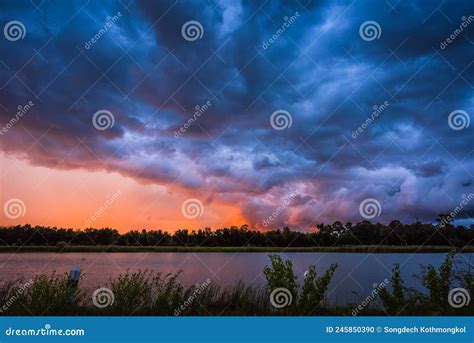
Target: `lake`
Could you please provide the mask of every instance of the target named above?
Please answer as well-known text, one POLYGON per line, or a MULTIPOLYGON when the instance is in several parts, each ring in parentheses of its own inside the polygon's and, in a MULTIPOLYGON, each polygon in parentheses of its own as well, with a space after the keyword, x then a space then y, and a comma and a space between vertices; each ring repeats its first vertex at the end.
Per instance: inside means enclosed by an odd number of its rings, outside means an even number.
MULTIPOLYGON (((183 284, 190 285, 203 282, 210 278, 212 283, 229 286, 240 280, 250 284, 265 285, 263 267, 269 263, 268 253, 60 253, 0 253, 0 283, 21 278, 25 281, 38 274, 64 273, 76 266, 81 267, 84 277, 80 283, 82 288, 90 290, 108 285, 109 280, 128 270, 133 271, 144 269, 165 273, 172 273, 182 270, 180 279, 183 284)), ((420 265, 432 264, 439 267, 445 257, 445 253, 381 253, 377 254, 361 253, 296 253, 280 253, 283 258, 291 259, 298 279, 301 283, 308 265, 315 264, 319 275, 329 267, 331 263, 337 263, 338 267, 331 282, 328 294, 329 302, 340 304, 351 302, 357 303, 371 293, 374 283, 380 284, 385 278, 390 279, 392 266, 396 263, 400 263, 405 286, 420 289, 420 280, 414 276, 420 272, 420 265)), ((456 260, 465 264, 474 264, 474 253, 457 254, 456 260)))

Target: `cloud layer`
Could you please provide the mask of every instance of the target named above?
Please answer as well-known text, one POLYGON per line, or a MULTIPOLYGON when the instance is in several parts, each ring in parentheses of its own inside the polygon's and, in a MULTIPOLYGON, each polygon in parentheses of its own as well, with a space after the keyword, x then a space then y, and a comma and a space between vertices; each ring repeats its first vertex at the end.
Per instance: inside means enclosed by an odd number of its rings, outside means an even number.
MULTIPOLYGON (((382 210, 378 220, 433 220, 440 212, 449 212, 462 201, 462 195, 472 193, 474 164, 472 125, 459 130, 453 129, 448 118, 454 110, 463 110, 469 120, 474 112, 474 66, 472 58, 474 39, 474 4, 467 0, 452 3, 415 1, 394 4, 371 1, 312 1, 305 3, 282 1, 202 1, 66 2, 35 4, 28 1, 2 2, 1 24, 16 20, 23 22, 27 34, 20 40, 0 39, 2 53, 0 71, 0 123, 5 127, 16 114, 17 108, 31 101, 35 104, 0 137, 2 153, 52 169, 114 171, 141 183, 161 185, 183 196, 201 199, 205 206, 214 202, 235 206, 250 225, 259 227, 278 207, 282 208, 271 224, 305 228, 318 222, 362 221, 358 206, 367 197, 379 200, 382 210), (94 112, 106 110, 113 114, 114 126, 99 131, 93 124, 94 112), (191 41, 182 35, 183 24, 195 20, 202 26, 202 37, 191 41), (378 23, 378 39, 363 39, 359 28, 368 20, 378 23), (285 111, 287 121, 283 130, 270 120, 274 111, 285 111)), ((469 204, 456 219, 465 224, 472 223, 474 204, 469 204)))

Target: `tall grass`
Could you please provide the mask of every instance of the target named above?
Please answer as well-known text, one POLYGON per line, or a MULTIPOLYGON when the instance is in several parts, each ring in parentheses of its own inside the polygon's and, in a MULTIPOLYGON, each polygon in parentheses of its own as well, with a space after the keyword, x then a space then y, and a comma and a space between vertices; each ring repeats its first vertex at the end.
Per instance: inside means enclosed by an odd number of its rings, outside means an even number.
POLYGON ((73 315, 79 313, 81 305, 86 296, 85 292, 76 287, 72 287, 67 275, 58 275, 54 273, 50 276, 42 275, 35 277, 31 287, 25 291, 21 292, 23 282, 9 283, 3 286, 0 292, 4 304, 3 312, 7 314, 16 315, 33 315, 38 316, 59 315, 73 315))

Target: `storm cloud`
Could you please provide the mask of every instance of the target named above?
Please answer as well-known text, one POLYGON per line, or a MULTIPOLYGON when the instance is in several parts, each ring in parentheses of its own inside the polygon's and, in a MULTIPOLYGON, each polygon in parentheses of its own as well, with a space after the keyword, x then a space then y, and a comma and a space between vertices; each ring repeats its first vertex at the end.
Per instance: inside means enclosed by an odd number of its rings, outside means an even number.
MULTIPOLYGON (((147 184, 174 185, 179 192, 237 206, 250 225, 258 227, 292 194, 298 193, 271 224, 276 227, 284 225, 305 229, 320 222, 362 221, 358 206, 366 198, 378 199, 382 209, 378 221, 433 221, 439 213, 448 213, 474 190, 473 124, 453 123, 453 116, 468 122, 474 113, 474 4, 468 0, 452 2, 308 1, 208 1, 56 2, 2 1, 0 17, 3 26, 14 20, 24 23, 25 37, 16 41, 1 36, 0 91, 0 124, 5 128, 21 107, 31 101, 35 105, 0 137, 2 153, 48 168, 113 171, 147 184), (113 115, 113 126, 100 130, 93 125, 94 114, 104 109, 113 115), (184 36, 183 26, 190 21, 197 22, 198 38, 184 36), (362 28, 371 21, 376 37, 365 36, 362 28)), ((455 219, 461 223, 471 224, 474 206, 471 202, 455 219)))

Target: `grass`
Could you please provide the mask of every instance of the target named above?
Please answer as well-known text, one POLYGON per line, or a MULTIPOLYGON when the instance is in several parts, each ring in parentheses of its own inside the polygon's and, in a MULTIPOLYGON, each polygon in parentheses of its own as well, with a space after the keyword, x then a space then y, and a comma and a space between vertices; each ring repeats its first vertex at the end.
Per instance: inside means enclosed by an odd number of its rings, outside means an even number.
MULTIPOLYGON (((186 246, 130 246, 110 245, 106 246, 102 245, 88 246, 70 245, 64 246, 0 246, 0 253, 5 252, 13 252, 17 253, 32 252, 60 252, 64 253, 71 252, 155 252, 192 252, 196 253, 229 252, 267 252, 271 253, 282 252, 318 252, 363 253, 439 253, 450 252, 456 249, 451 246, 415 246, 367 245, 355 245, 320 247, 257 247, 253 246, 237 247, 208 247, 186 246)), ((455 250, 458 252, 474 252, 474 246, 468 246, 455 250)))
POLYGON ((451 289, 462 286, 471 295, 474 291, 474 280, 471 268, 454 270, 454 255, 449 253, 441 266, 437 269, 430 265, 420 273, 420 279, 426 290, 422 292, 409 289, 404 287, 400 274, 399 266, 395 264, 389 285, 381 290, 373 301, 377 306, 361 306, 362 302, 340 306, 329 303, 326 298, 332 276, 337 272, 337 265, 333 265, 320 276, 316 275, 315 266, 309 266, 303 284, 299 284, 290 260, 283 261, 279 255, 270 255, 270 264, 263 269, 267 284, 263 286, 248 285, 238 281, 233 287, 225 288, 208 280, 187 288, 179 282, 179 274, 164 274, 147 271, 127 272, 112 280, 106 285, 106 290, 93 295, 97 292, 82 289, 80 280, 76 283, 69 280, 68 275, 41 275, 28 282, 28 288, 21 282, 9 282, 0 287, 0 315, 23 315, 46 316, 65 315, 148 316, 152 315, 169 316, 202 316, 239 315, 254 316, 269 315, 274 316, 287 315, 291 316, 312 315, 354 315, 354 308, 358 308, 357 315, 474 315, 474 302, 468 302, 460 308, 451 307, 447 296, 451 289), (279 290, 279 296, 274 295, 279 290))

